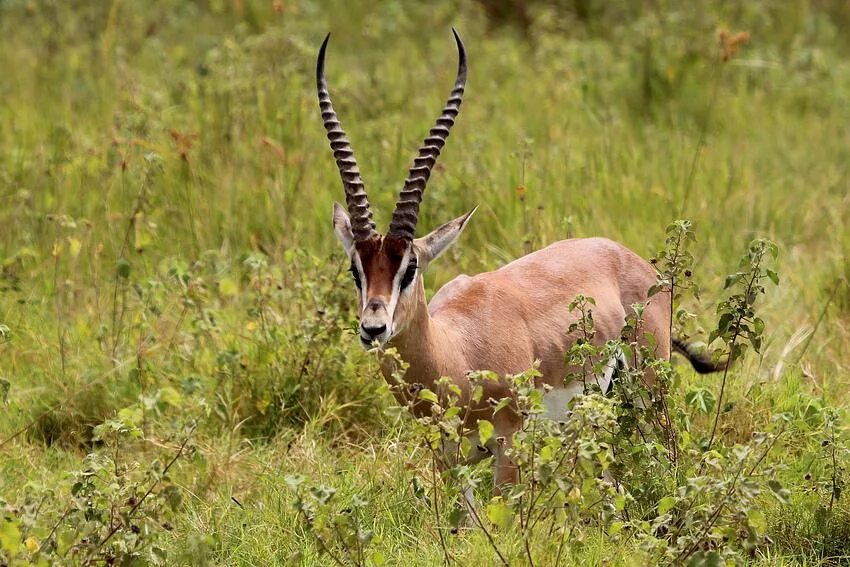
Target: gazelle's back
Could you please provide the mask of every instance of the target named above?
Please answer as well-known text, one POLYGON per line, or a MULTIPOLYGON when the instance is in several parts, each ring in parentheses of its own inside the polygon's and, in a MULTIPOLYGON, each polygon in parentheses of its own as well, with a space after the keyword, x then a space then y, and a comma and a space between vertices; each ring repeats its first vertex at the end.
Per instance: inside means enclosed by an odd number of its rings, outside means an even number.
MULTIPOLYGON (((461 276, 446 284, 432 299, 428 309, 434 319, 452 323, 445 328, 453 329, 459 342, 463 344, 468 369, 487 369, 502 373, 514 373, 529 368, 535 359, 540 359, 545 381, 555 384, 564 378, 564 354, 577 337, 568 333, 569 325, 578 320, 581 315, 568 309, 578 293, 593 298, 597 306, 592 306, 596 343, 601 344, 610 339, 619 337, 632 303, 647 302, 647 291, 656 281, 655 271, 650 264, 620 244, 604 238, 585 238, 560 241, 516 260, 497 270, 472 276, 461 276)), ((657 356, 669 357, 669 329, 669 295, 661 292, 652 298, 645 313, 645 330, 654 334, 659 345, 657 356)))

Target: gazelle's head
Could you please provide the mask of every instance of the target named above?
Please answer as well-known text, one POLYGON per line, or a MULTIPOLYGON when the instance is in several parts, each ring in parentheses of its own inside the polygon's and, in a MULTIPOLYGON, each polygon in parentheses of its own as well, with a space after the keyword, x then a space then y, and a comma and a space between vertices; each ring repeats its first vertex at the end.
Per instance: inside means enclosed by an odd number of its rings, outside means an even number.
POLYGON ((378 233, 353 151, 333 108, 324 74, 324 61, 329 34, 325 39, 319 51, 317 67, 317 85, 319 101, 325 128, 341 176, 348 210, 335 202, 333 212, 334 229, 351 262, 350 270, 357 290, 360 313, 360 338, 365 347, 376 341, 382 345, 403 331, 416 312, 416 307, 424 302, 424 291, 421 276, 423 270, 456 240, 474 211, 443 225, 422 238, 414 238, 421 200, 429 177, 456 117, 462 101, 467 72, 465 48, 457 32, 453 30, 459 54, 458 72, 454 87, 444 109, 420 148, 399 196, 388 232, 384 235, 378 233))

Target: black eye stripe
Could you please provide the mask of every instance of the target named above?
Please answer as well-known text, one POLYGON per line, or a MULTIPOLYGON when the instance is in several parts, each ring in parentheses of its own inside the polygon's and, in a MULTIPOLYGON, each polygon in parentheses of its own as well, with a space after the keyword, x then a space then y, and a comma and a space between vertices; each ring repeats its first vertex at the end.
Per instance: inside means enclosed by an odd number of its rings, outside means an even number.
POLYGON ((356 267, 352 260, 349 270, 351 274, 357 288, 361 289, 362 284, 359 272, 356 267))
POLYGON ((415 277, 418 266, 415 261, 411 261, 408 265, 402 278, 400 284, 400 289, 402 290, 406 288, 411 284, 415 277))

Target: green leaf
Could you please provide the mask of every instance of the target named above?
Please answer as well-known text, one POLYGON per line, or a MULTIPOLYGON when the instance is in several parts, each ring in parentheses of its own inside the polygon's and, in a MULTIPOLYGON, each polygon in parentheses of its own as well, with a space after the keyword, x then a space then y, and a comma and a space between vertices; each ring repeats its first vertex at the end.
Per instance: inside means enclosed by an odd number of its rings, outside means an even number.
POLYGON ((754 528, 757 532, 762 533, 766 533, 768 525, 765 515, 760 511, 755 509, 751 509, 747 511, 747 519, 750 526, 754 528))
POLYGON ((178 407, 182 404, 183 398, 179 391, 170 386, 165 386, 159 390, 159 400, 170 406, 178 407))
POLYGON ((131 270, 131 266, 129 262, 124 258, 120 258, 116 263, 116 272, 120 279, 126 279, 130 276, 131 270))
POLYGON ((468 516, 468 512, 466 508, 459 506, 455 506, 452 510, 449 515, 448 521, 450 526, 454 528, 461 526, 468 516))
POLYGON ((220 278, 218 285, 220 294, 224 296, 232 297, 237 295, 239 291, 239 286, 237 281, 233 278, 227 276, 220 278))
POLYGON ((657 506, 659 514, 664 514, 674 508, 677 503, 676 497, 671 496, 666 496, 659 501, 657 506))
POLYGON ((288 488, 293 491, 297 490, 299 486, 305 482, 305 477, 301 475, 288 475, 284 477, 284 481, 288 488))
POLYGON ((480 402, 482 398, 483 394, 483 387, 480 385, 476 385, 471 396, 471 400, 476 403, 480 402))
POLYGON ((140 426, 144 419, 143 411, 137 406, 122 408, 122 409, 118 411, 116 416, 118 420, 128 427, 136 427, 140 426))
POLYGON ((745 274, 742 272, 736 272, 738 273, 731 274, 726 277, 724 285, 724 289, 727 289, 731 287, 736 283, 741 280, 741 279, 745 274))
POLYGON ((434 403, 438 403, 438 398, 436 394, 432 391, 426 388, 419 391, 418 396, 422 400, 434 403))
POLYGON ((618 494, 614 497, 613 502, 614 506, 617 511, 621 511, 625 508, 626 504, 626 499, 625 495, 618 494))
POLYGON ((693 555, 687 565, 690 567, 724 567, 725 562, 717 551, 699 551, 693 555))
POLYGON ((684 400, 687 405, 695 408, 701 412, 707 414, 711 413, 715 406, 716 401, 714 395, 710 390, 703 388, 699 388, 686 393, 684 400))
POLYGON ((486 445, 487 441, 491 439, 493 434, 494 428, 493 424, 489 421, 485 420, 479 420, 478 425, 479 443, 482 445, 486 445))
POLYGON ((17 521, 10 521, 0 518, 0 550, 5 551, 9 556, 14 557, 20 552, 22 547, 21 536, 17 521))
POLYGON ((773 270, 767 268, 766 273, 768 277, 773 283, 775 285, 779 285, 779 276, 777 272, 773 270))
POLYGON ((460 445, 460 450, 461 454, 464 458, 468 458, 471 453, 473 448, 471 442, 467 436, 462 436, 459 441, 460 445))
POLYGON ((511 399, 507 397, 505 397, 498 401, 498 402, 494 408, 493 412, 495 416, 495 414, 509 405, 511 401, 511 399))
POLYGON ((769 252, 775 261, 778 257, 779 250, 777 245, 771 241, 766 241, 766 245, 769 252))
POLYGON ((783 504, 787 504, 791 492, 787 489, 783 488, 781 484, 777 481, 773 479, 768 481, 768 485, 771 490, 772 494, 776 497, 779 502, 783 504))
POLYGON ((486 515, 489 521, 494 525, 502 529, 509 529, 513 516, 511 508, 504 502, 500 496, 497 496, 492 499, 486 508, 486 515))

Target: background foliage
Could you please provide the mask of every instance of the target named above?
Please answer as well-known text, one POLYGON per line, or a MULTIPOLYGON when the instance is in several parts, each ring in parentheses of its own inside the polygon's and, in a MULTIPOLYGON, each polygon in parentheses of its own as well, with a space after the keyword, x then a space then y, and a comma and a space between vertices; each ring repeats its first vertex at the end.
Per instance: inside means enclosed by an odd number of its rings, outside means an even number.
MULTIPOLYGON (((724 378, 695 376, 682 367, 671 383, 671 403, 699 447, 710 438, 715 413, 722 448, 746 442, 784 416, 783 442, 770 448, 771 477, 790 493, 745 503, 762 538, 735 557, 768 564, 847 560, 850 511, 841 492, 847 477, 846 389, 850 340, 850 233, 847 228, 850 149, 850 8, 840 0, 724 2, 529 1, 524 3, 241 0, 111 2, 0 0, 0 466, 0 564, 125 562, 223 564, 332 563, 300 515, 309 504, 332 517, 343 507, 370 519, 367 564, 442 562, 443 519, 435 519, 416 479, 429 478, 430 456, 410 435, 411 421, 396 412, 372 357, 361 350, 352 329, 354 293, 330 226, 331 203, 343 196, 320 123, 314 89, 315 54, 324 33, 332 32, 327 73, 337 109, 355 148, 379 222, 386 222, 410 159, 444 101, 456 67, 449 26, 458 27, 470 54, 470 78, 463 110, 425 197, 420 233, 479 204, 481 208, 461 239, 425 276, 429 294, 458 273, 485 271, 562 237, 604 235, 648 258, 664 247, 669 222, 689 218, 697 240, 689 247, 701 299, 682 299, 697 318, 678 317, 680 330, 703 343, 731 305, 724 284, 755 237, 776 242, 781 285, 759 299, 759 347, 746 353, 724 378), (309 474, 312 496, 292 474, 309 474)), ((579 526, 561 560, 585 564, 629 564, 654 551, 593 522, 579 526)), ((451 554, 464 563, 494 559, 480 529, 446 535, 451 554)), ((646 499, 675 512, 683 500, 668 485, 646 499)), ((511 552, 516 530, 497 535, 511 552)))

